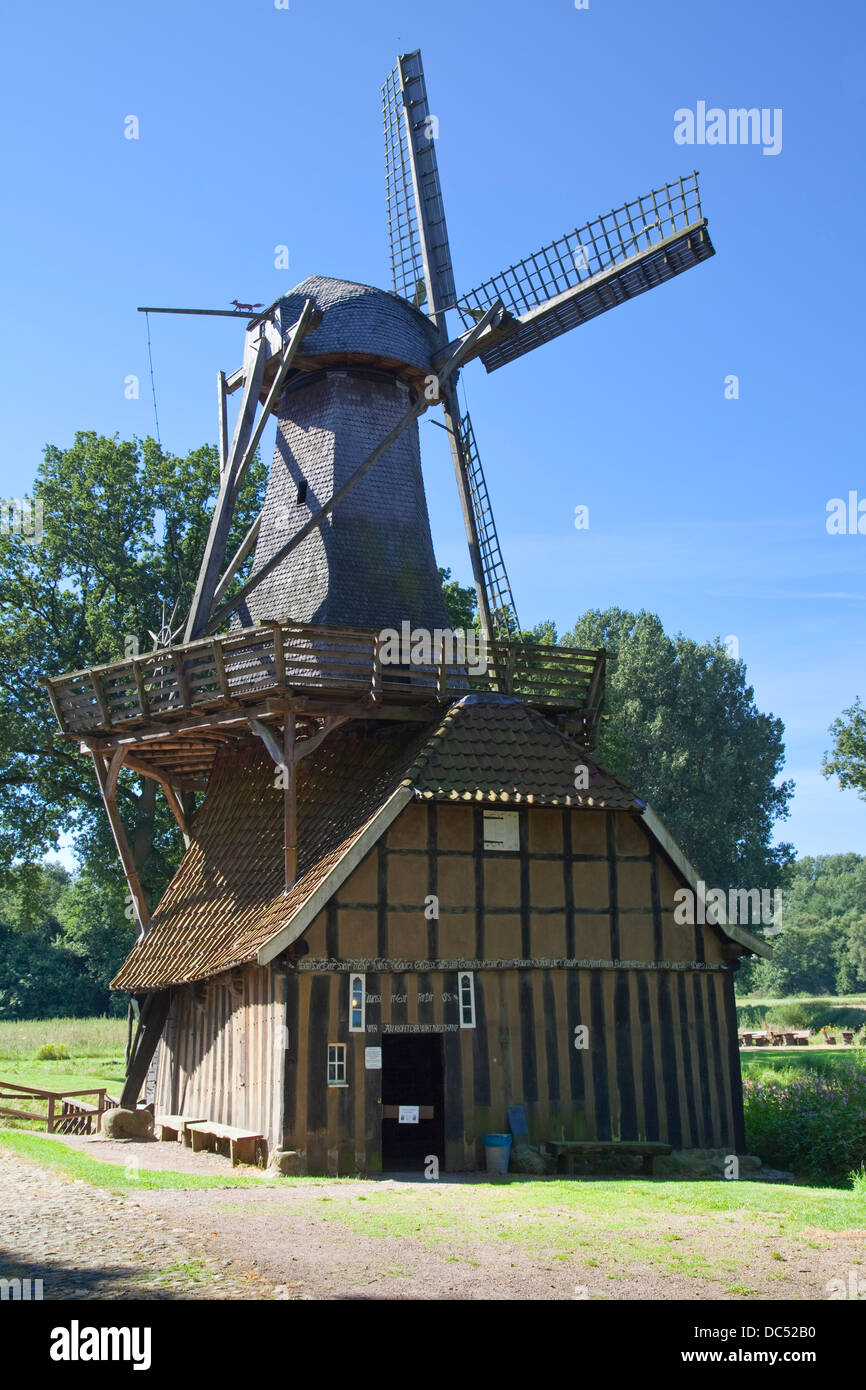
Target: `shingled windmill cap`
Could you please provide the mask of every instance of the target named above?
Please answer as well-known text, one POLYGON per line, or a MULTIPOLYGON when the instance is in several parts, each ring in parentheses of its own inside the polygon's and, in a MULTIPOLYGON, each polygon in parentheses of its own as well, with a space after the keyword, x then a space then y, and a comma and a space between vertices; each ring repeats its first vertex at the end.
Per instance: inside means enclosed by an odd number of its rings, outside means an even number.
POLYGON ((320 324, 305 337, 303 347, 304 358, 318 357, 332 359, 335 354, 348 354, 354 360, 365 359, 407 366, 425 375, 433 370, 432 361, 437 341, 435 331, 428 317, 396 293, 364 284, 312 274, 281 298, 278 308, 281 329, 285 336, 297 320, 306 300, 310 299, 322 316, 320 324))

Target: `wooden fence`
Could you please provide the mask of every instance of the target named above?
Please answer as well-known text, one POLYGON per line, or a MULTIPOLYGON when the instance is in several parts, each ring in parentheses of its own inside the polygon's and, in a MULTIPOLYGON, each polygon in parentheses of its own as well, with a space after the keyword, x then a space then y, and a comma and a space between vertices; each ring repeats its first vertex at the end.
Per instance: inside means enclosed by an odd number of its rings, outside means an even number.
POLYGON ((54 1091, 0 1081, 0 1101, 17 1101, 21 1103, 32 1100, 43 1100, 47 1102, 47 1113, 0 1105, 0 1115, 20 1119, 45 1123, 47 1133, 76 1134, 89 1134, 100 1130, 102 1115, 108 1109, 117 1106, 118 1101, 108 1096, 105 1088, 88 1088, 80 1090, 54 1091), (80 1096, 96 1095, 96 1104, 81 1101, 80 1096))

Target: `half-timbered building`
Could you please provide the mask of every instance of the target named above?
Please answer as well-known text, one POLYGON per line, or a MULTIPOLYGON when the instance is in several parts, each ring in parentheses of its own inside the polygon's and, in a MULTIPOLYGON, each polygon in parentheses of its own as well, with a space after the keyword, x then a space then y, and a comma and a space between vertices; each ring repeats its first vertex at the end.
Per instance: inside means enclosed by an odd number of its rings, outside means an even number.
POLYGON ((740 1149, 744 1140, 732 977, 740 955, 767 947, 739 927, 683 926, 673 916, 677 889, 699 890, 695 873, 651 810, 592 754, 603 705, 607 655, 523 641, 470 417, 458 409, 457 373, 475 357, 492 372, 574 327, 686 271, 714 255, 694 173, 600 218, 461 297, 456 295, 420 54, 404 55, 383 89, 394 291, 313 275, 247 323, 241 368, 218 378, 219 493, 181 644, 46 682, 62 734, 91 755, 141 931, 113 986, 131 993, 140 1016, 122 1102, 134 1106, 145 1082, 158 1111, 258 1134, 309 1172, 362 1172, 411 1166, 433 1155, 446 1170, 478 1167, 484 1133, 505 1129, 508 1108, 523 1105, 533 1140, 592 1139, 740 1149), (455 655, 434 555, 421 470, 418 418, 442 406, 476 589, 483 661, 455 655), (153 913, 118 808, 118 778, 132 775, 158 782, 185 838, 185 857, 153 913), (237 494, 271 415, 277 418, 277 444, 261 512, 230 558, 227 546, 237 494), (395 632, 411 635, 409 654, 385 655, 395 632), (241 400, 230 435, 226 399, 237 391, 241 400), (450 339, 447 313, 463 321, 450 339))

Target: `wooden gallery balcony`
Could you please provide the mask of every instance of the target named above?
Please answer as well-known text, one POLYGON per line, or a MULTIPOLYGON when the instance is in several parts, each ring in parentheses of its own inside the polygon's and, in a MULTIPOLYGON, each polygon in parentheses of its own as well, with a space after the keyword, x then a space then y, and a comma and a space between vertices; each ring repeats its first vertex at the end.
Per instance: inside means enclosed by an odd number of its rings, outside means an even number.
POLYGON ((301 726, 332 717, 433 720, 440 717, 444 706, 468 694, 490 691, 516 696, 550 714, 586 747, 593 747, 604 691, 606 652, 493 641, 477 661, 454 661, 446 646, 438 661, 394 665, 384 662, 381 635, 372 631, 305 626, 273 622, 53 678, 43 678, 63 735, 99 753, 124 745, 136 756, 192 789, 208 771, 218 744, 249 734, 249 719, 269 721, 291 710, 301 726))

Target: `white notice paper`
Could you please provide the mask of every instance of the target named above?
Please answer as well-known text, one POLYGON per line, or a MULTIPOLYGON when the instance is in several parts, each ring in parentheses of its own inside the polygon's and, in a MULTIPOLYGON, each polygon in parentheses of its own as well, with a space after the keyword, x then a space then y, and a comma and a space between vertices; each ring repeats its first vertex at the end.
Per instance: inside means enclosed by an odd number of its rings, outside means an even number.
POLYGON ((419 1107, 400 1105, 398 1108, 398 1123, 403 1124, 419 1124, 419 1107))
POLYGON ((382 1070, 382 1050, 380 1046, 365 1047, 365 1069, 374 1070, 382 1070))

